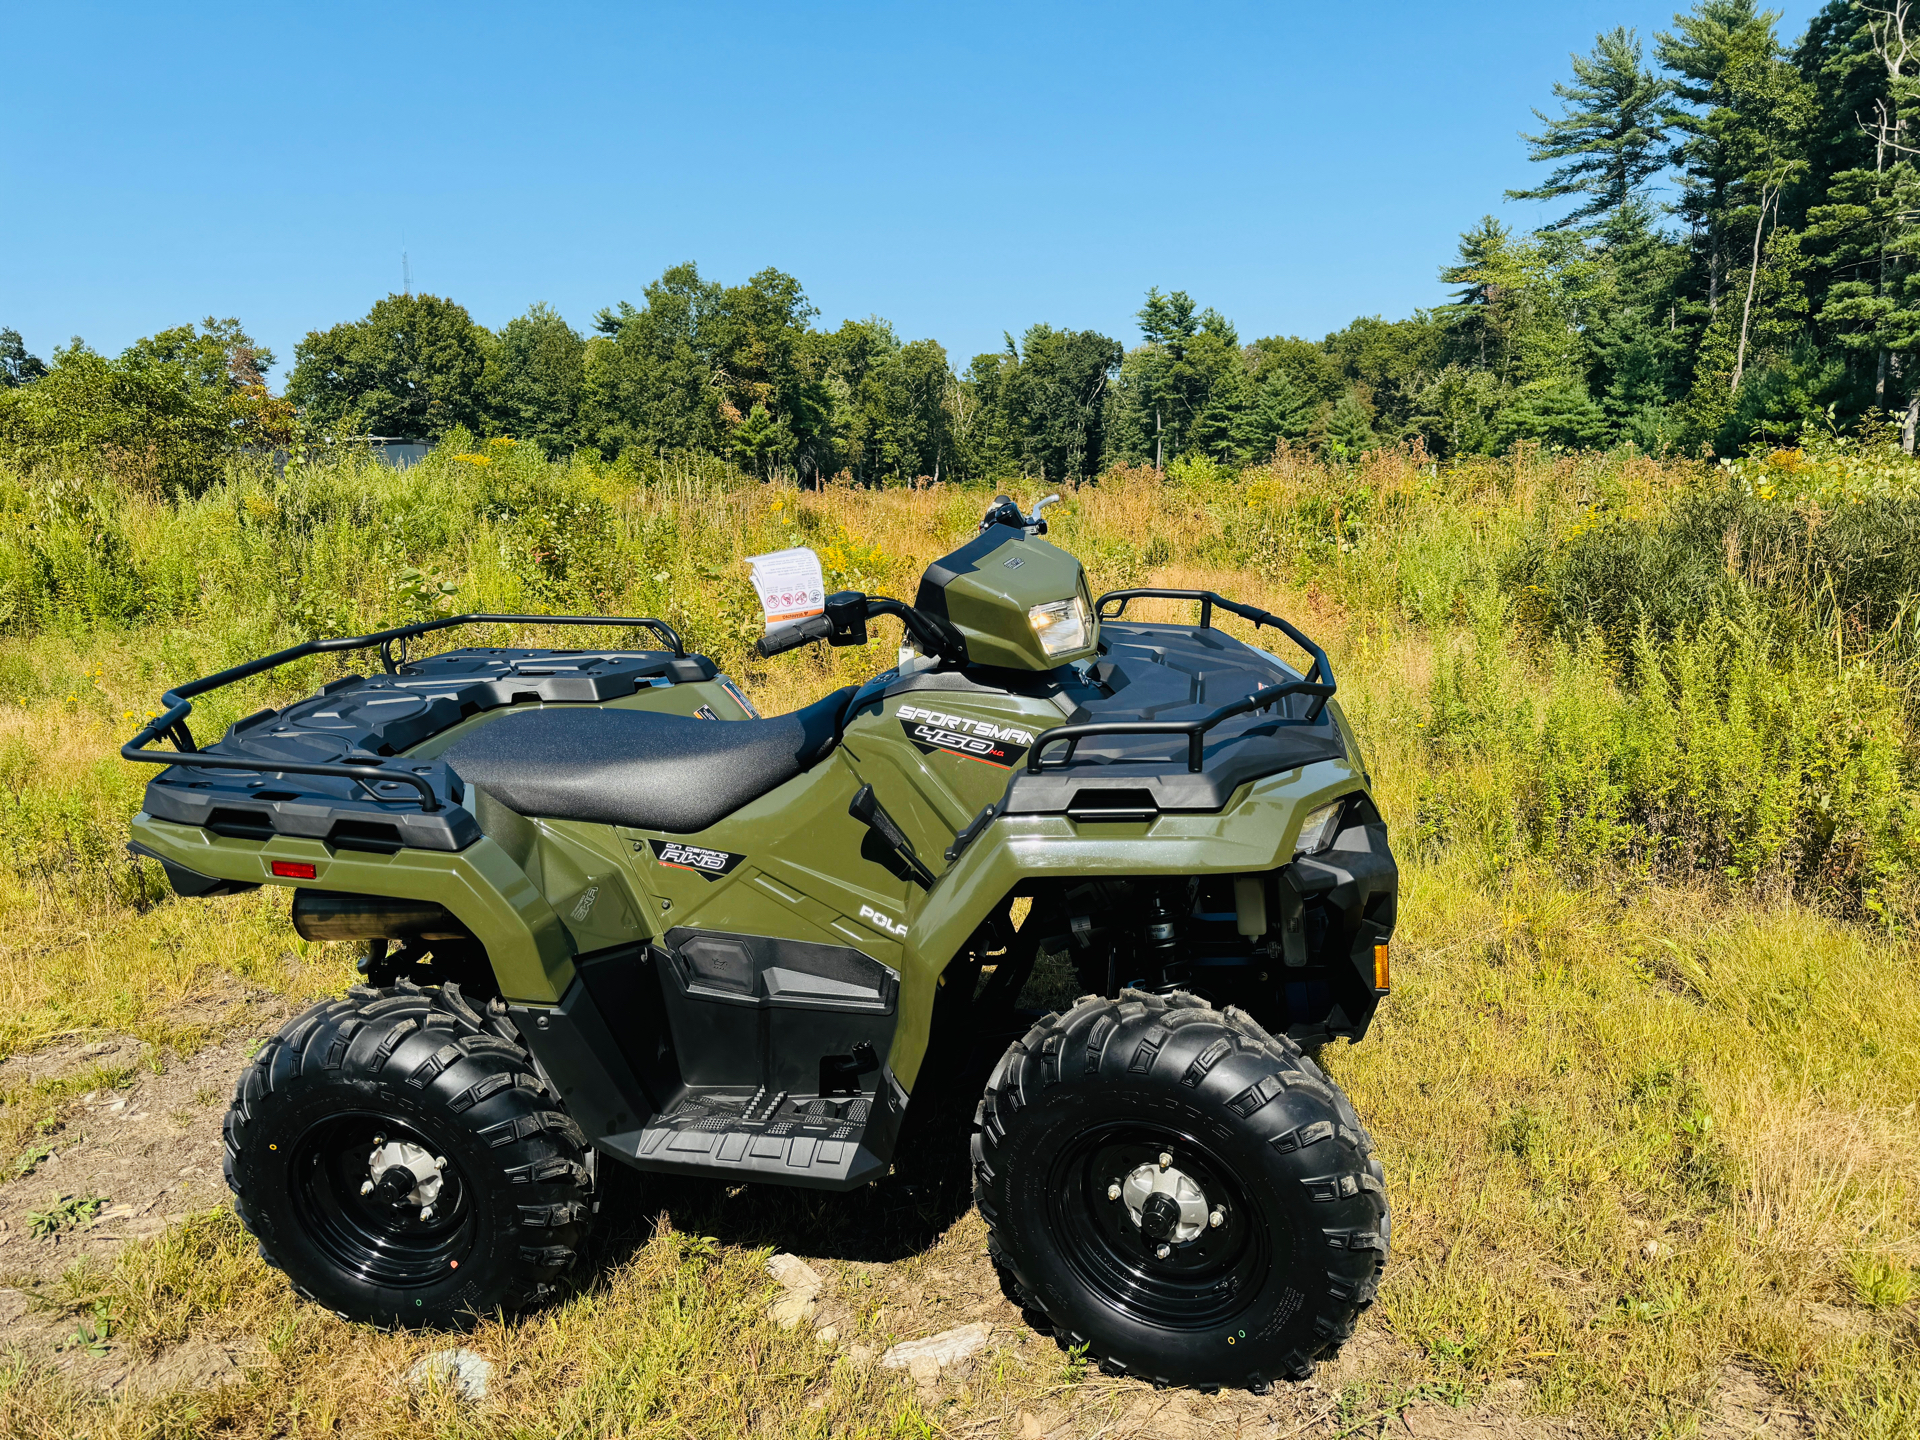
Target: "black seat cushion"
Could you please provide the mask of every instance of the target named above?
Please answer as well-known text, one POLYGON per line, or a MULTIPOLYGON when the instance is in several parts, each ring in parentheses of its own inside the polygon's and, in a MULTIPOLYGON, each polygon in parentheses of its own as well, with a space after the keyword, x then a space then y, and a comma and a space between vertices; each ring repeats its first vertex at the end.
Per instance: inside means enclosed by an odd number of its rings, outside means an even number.
POLYGON ((840 737, 843 713, 857 688, 848 687, 796 712, 763 720, 712 721, 648 711, 617 709, 544 710, 503 716, 451 747, 444 757, 464 780, 483 789, 513 811, 532 817, 577 820, 678 833, 698 832, 814 765, 832 751, 840 737))

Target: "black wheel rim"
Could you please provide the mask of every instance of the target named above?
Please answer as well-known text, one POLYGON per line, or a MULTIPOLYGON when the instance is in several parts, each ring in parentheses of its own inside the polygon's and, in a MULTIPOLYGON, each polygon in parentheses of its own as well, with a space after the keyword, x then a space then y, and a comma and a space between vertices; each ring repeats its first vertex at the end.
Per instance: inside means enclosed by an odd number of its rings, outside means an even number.
POLYGON ((1050 1178, 1049 1207, 1060 1254, 1088 1287, 1107 1304, 1128 1318, 1169 1329, 1196 1330, 1216 1328, 1244 1310, 1255 1298, 1267 1276, 1273 1251, 1264 1219, 1255 1214, 1239 1181, 1217 1154, 1184 1131, 1145 1123, 1120 1122, 1089 1128, 1059 1155, 1050 1178), (1140 1166, 1156 1164, 1161 1153, 1171 1154, 1173 1166, 1194 1180, 1223 1219, 1188 1242, 1171 1244, 1167 1258, 1157 1256, 1158 1243, 1143 1234, 1124 1200, 1109 1200, 1108 1189, 1140 1166))
POLYGON ((290 1188, 298 1222, 306 1235, 339 1269, 366 1283, 409 1290, 444 1282, 471 1248, 475 1223, 470 1186, 452 1162, 440 1167, 442 1184, 429 1219, 422 1220, 417 1207, 390 1205, 377 1195, 362 1195, 361 1185, 370 1178, 368 1160, 379 1138, 411 1144, 438 1156, 439 1145, 412 1126, 369 1111, 334 1115, 307 1128, 293 1148, 290 1188))

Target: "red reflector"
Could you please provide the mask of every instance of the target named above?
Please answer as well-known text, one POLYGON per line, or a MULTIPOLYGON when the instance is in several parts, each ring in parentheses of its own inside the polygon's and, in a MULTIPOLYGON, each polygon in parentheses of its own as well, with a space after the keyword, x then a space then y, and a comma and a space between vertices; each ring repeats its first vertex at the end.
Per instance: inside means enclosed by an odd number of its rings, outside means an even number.
POLYGON ((273 876, 296 879, 315 879, 317 874, 315 863, 299 863, 284 861, 274 861, 269 865, 273 876))

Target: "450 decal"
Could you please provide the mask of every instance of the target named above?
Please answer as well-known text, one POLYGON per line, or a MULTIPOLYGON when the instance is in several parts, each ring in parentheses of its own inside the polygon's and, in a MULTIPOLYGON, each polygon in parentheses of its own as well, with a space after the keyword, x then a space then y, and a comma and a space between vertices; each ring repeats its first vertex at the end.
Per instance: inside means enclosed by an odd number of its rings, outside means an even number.
POLYGON ((1022 761, 1035 739, 1031 731, 1015 726, 1006 726, 915 706, 901 705, 895 713, 907 737, 924 754, 938 750, 977 760, 1002 768, 1012 768, 1022 761))

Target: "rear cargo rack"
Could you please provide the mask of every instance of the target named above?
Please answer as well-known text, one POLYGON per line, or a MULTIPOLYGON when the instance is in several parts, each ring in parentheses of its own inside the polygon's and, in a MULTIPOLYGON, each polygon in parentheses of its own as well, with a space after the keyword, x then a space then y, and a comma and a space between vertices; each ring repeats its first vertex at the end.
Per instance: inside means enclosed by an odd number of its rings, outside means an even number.
POLYGON ((1232 601, 1212 591, 1153 588, 1140 588, 1104 593, 1095 603, 1096 616, 1103 620, 1119 619, 1130 600, 1141 598, 1198 600, 1201 604, 1200 628, 1212 629, 1213 612, 1217 608, 1251 621, 1257 629, 1264 625, 1279 629, 1314 659, 1304 679, 1266 687, 1199 718, 1181 721, 1119 721, 1060 726, 1043 733, 1029 751, 1026 763, 1027 774, 1041 775, 1043 750, 1058 742, 1067 745, 1067 753, 1045 769, 1058 770, 1071 765, 1081 739, 1127 735, 1181 735, 1188 738, 1187 770, 1191 773, 1202 772, 1204 739, 1209 730, 1236 716, 1268 708, 1295 694, 1313 698, 1303 717, 1277 716, 1273 723, 1282 726, 1318 726, 1328 700, 1338 689, 1329 660, 1320 647, 1285 619, 1263 610, 1232 601))
POLYGON ((665 622, 651 617, 578 616, 474 613, 431 620, 366 635, 313 640, 169 689, 162 698, 166 708, 121 748, 122 758, 137 762, 268 773, 333 777, 354 781, 377 801, 384 800, 374 789, 375 783, 408 785, 420 794, 422 812, 437 812, 441 807, 430 782, 411 768, 386 767, 383 757, 369 755, 336 762, 304 762, 200 751, 186 723, 195 697, 315 654, 377 647, 385 672, 392 675, 407 663, 408 642, 423 635, 467 624, 525 624, 632 627, 649 629, 679 658, 687 655, 681 636, 665 622), (146 749, 163 736, 174 743, 175 753, 146 749), (392 647, 401 646, 398 661, 392 647))

